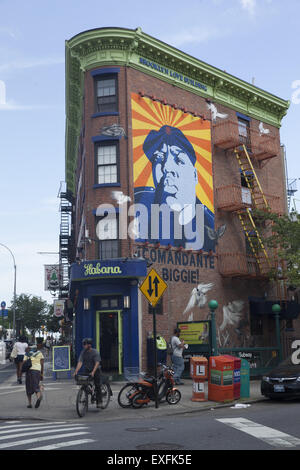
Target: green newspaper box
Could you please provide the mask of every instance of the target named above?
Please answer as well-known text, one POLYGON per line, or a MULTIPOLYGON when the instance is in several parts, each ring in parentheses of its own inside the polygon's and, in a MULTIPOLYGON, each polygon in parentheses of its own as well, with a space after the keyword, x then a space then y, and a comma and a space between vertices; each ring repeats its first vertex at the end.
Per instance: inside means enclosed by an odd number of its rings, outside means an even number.
POLYGON ((250 365, 248 361, 244 359, 241 360, 240 381, 241 385, 240 390, 240 398, 249 398, 250 396, 250 365))

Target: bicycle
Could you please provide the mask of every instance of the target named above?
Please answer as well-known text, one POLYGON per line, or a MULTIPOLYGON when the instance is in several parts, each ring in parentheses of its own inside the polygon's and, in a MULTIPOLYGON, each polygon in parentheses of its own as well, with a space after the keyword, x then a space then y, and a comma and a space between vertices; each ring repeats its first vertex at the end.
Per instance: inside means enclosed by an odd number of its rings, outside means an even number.
MULTIPOLYGON (((89 400, 90 395, 90 403, 94 405, 97 401, 96 396, 96 391, 93 377, 89 375, 77 375, 75 377, 77 385, 80 385, 80 389, 78 391, 76 401, 76 410, 79 417, 84 417, 88 410, 89 400)), ((101 409, 105 409, 108 405, 111 397, 113 394, 109 383, 106 377, 101 376, 100 380, 101 382, 101 396, 102 398, 101 409)))

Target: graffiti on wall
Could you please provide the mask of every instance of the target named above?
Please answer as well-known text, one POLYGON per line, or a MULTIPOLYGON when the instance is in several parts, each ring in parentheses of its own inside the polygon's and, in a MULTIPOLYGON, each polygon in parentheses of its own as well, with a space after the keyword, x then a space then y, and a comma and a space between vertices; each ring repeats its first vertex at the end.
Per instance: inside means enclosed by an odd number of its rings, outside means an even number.
POLYGON ((207 302, 207 298, 206 293, 210 290, 211 290, 213 286, 212 282, 207 284, 199 284, 196 288, 192 289, 191 295, 187 305, 183 313, 184 316, 188 311, 191 315, 192 314, 191 310, 195 309, 196 307, 201 308, 203 308, 207 302))
POLYGON ((241 300, 235 300, 223 306, 223 319, 221 324, 218 329, 219 347, 246 347, 249 339, 249 323, 246 314, 244 310, 245 302, 241 300))
POLYGON ((158 241, 162 245, 181 246, 188 249, 208 251, 214 249, 215 241, 208 236, 207 229, 214 229, 214 213, 212 167, 211 136, 210 122, 160 102, 132 93, 132 133, 133 137, 134 187, 136 214, 139 224, 139 236, 136 241, 158 241))

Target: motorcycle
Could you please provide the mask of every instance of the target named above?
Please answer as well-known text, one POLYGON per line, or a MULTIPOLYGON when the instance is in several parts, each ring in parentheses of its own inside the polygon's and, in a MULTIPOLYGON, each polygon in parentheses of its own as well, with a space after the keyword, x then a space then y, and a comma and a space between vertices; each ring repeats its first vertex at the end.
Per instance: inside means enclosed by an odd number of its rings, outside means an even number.
POLYGON ((177 404, 181 398, 181 394, 179 390, 174 387, 175 383, 173 376, 175 372, 169 367, 163 365, 162 369, 161 377, 156 381, 154 377, 144 377, 137 382, 127 384, 120 390, 118 398, 119 405, 123 407, 127 407, 140 408, 144 405, 146 405, 152 401, 155 401, 155 382, 157 386, 158 396, 158 400, 161 401, 165 399, 169 405, 177 404))

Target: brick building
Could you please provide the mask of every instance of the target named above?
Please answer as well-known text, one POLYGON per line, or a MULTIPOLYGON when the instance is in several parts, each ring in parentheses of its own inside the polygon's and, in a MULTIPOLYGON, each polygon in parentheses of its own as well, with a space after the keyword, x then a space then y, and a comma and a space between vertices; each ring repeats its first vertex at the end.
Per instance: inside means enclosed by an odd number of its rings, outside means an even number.
POLYGON ((274 319, 271 314, 272 302, 282 302, 281 318, 282 340, 285 347, 293 333, 287 333, 298 313, 298 307, 282 282, 271 283, 266 275, 275 262, 274 254, 265 249, 260 235, 271 228, 259 225, 250 212, 255 208, 268 208, 280 214, 287 211, 285 164, 279 133, 281 122, 289 106, 288 102, 184 53, 144 33, 139 29, 101 28, 80 33, 66 42, 66 175, 67 191, 61 194, 66 232, 61 234, 61 261, 64 267, 62 295, 70 295, 75 307, 75 327, 76 349, 78 354, 82 337, 91 335, 102 353, 104 369, 122 373, 125 367, 145 367, 147 338, 152 335, 152 309, 137 287, 150 267, 155 269, 169 286, 156 308, 158 332, 168 340, 178 322, 199 322, 207 319, 209 299, 216 299, 220 305, 216 313, 217 333, 220 348, 276 347, 274 319), (165 213, 153 233, 149 215, 153 204, 161 208, 163 204, 172 212, 169 234, 161 233, 165 213), (68 263, 72 263, 70 271, 70 281, 68 275, 68 263), (142 205, 148 212, 148 217, 143 214, 142 205))

